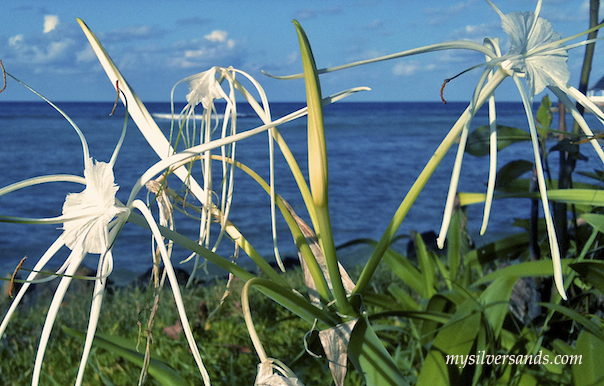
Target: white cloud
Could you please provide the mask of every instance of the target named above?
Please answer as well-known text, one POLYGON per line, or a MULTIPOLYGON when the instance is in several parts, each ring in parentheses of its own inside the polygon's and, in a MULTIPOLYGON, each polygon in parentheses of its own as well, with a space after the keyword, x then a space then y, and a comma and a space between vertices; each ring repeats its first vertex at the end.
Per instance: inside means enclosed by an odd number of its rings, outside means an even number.
POLYGON ((232 49, 235 45, 235 41, 232 39, 228 39, 228 32, 221 30, 214 30, 209 34, 204 36, 205 39, 212 42, 217 43, 226 43, 227 47, 227 48, 232 49))
POLYGON ((205 50, 201 49, 199 50, 186 50, 184 54, 185 58, 198 58, 203 57, 206 52, 205 50))
POLYGON ((15 47, 16 47, 23 43, 24 39, 24 36, 20 34, 9 38, 8 41, 10 46, 15 47))
POLYGON ((297 52, 293 52, 288 55, 285 63, 286 65, 290 65, 294 64, 297 60, 298 58, 298 54, 297 52))
POLYGON ((227 41, 228 35, 229 34, 225 31, 221 30, 214 30, 209 34, 204 36, 205 39, 209 41, 216 42, 223 42, 227 41))
POLYGON ((384 24, 384 21, 380 19, 375 19, 375 20, 369 23, 364 25, 364 28, 368 30, 378 30, 382 28, 384 24))
POLYGON ((303 9, 296 12, 295 18, 299 20, 305 20, 312 19, 316 17, 317 17, 317 11, 314 9, 307 8, 309 9, 303 9))
POLYGON ((78 52, 76 52, 76 61, 79 62, 91 62, 96 60, 97 59, 96 55, 90 45, 87 45, 86 48, 78 52))
POLYGON ((240 56, 244 53, 240 49, 236 49, 237 44, 235 40, 231 39, 226 31, 219 30, 215 30, 201 38, 181 41, 173 44, 171 57, 168 62, 170 67, 175 68, 203 68, 215 65, 225 65, 223 66, 236 65, 240 62, 240 56))
POLYGON ((44 18, 44 29, 43 31, 45 34, 50 32, 54 30, 59 24, 59 17, 56 15, 45 15, 44 18))
POLYGON ((163 37, 166 33, 166 31, 156 26, 150 25, 145 25, 141 26, 135 26, 121 27, 101 35, 102 41, 107 42, 128 42, 134 40, 143 40, 163 37))
POLYGON ((413 75, 421 68, 421 64, 417 61, 408 61, 406 62, 401 62, 394 65, 392 69, 392 73, 397 76, 408 76, 413 75))
POLYGON ((400 62, 396 64, 392 67, 392 74, 396 76, 402 76, 400 77, 416 75, 421 72, 427 72, 435 70, 437 67, 436 65, 431 63, 427 64, 421 62, 417 60, 409 60, 411 61, 400 62))

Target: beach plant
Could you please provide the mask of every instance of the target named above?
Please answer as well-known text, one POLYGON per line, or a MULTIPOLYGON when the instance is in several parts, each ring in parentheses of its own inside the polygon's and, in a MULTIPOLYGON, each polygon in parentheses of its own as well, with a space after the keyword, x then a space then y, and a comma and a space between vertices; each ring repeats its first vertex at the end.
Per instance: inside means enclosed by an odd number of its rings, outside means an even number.
MULTIPOLYGON (((210 172, 205 174, 203 189, 184 166, 198 160, 205 160, 206 165, 212 161, 211 149, 221 148, 223 165, 233 165, 234 145, 230 157, 226 156, 225 147, 247 137, 270 130, 280 124, 305 115, 308 109, 302 109, 275 121, 271 120, 265 95, 258 83, 241 71, 232 69, 215 68, 186 80, 191 88, 188 98, 189 104, 182 113, 184 123, 194 114, 194 106, 201 103, 205 111, 206 135, 200 144, 190 143, 184 151, 176 152, 154 121, 140 100, 129 87, 106 53, 84 23, 80 21, 81 26, 110 74, 115 77, 115 86, 127 109, 155 151, 164 159, 149 168, 134 185, 126 205, 115 200, 117 190, 112 169, 124 136, 128 116, 127 112, 121 138, 109 163, 95 162, 90 158, 86 141, 79 127, 54 104, 26 85, 33 92, 46 101, 67 119, 81 139, 85 161, 84 178, 77 176, 54 176, 34 178, 13 184, 1 190, 0 195, 5 195, 29 186, 50 182, 74 182, 86 185, 83 192, 68 195, 63 208, 63 216, 47 219, 34 219, 2 215, 1 221, 17 223, 63 223, 63 233, 35 265, 11 305, 0 327, 1 335, 30 285, 37 282, 43 268, 62 246, 67 246, 72 252, 62 267, 48 279, 60 277, 60 284, 53 298, 42 333, 32 377, 32 384, 38 384, 47 343, 64 295, 86 254, 100 254, 97 275, 87 279, 95 281, 90 320, 76 384, 81 384, 99 317, 106 281, 113 268, 112 246, 121 229, 127 221, 150 229, 160 258, 172 288, 182 325, 190 347, 205 384, 210 382, 191 331, 171 261, 171 242, 177 242, 232 273, 247 280, 254 278, 251 274, 196 241, 189 240, 170 229, 172 207, 165 199, 171 192, 165 184, 166 176, 173 173, 183 180, 195 197, 202 203, 200 235, 209 240, 209 230, 205 225, 217 220, 221 226, 220 238, 225 232, 256 261, 262 270, 282 285, 289 287, 272 268, 245 240, 234 226, 227 219, 232 190, 224 187, 222 205, 216 206, 211 202, 212 189, 210 172), (226 131, 230 117, 236 117, 236 104, 233 94, 235 90, 241 93, 257 112, 266 124, 258 128, 237 134, 235 124, 230 123, 230 132, 226 131), (227 99, 227 114, 221 137, 216 139, 211 138, 212 129, 209 124, 214 107, 213 100, 218 97, 227 99), (146 203, 137 198, 138 193, 159 174, 159 188, 153 184, 160 210, 159 226, 146 203), (235 78, 237 73, 247 76, 257 88, 263 101, 263 108, 235 78), (221 90, 220 83, 226 79, 230 87, 229 96, 221 90), (170 240, 166 246, 163 240, 166 236, 170 240)), ((361 89, 352 89, 329 97, 318 103, 332 103, 361 89)), ((188 206, 185 196, 171 198, 188 206)), ((225 168, 221 179, 228 180, 229 169, 225 168)), ((180 139, 184 132, 180 126, 176 140, 180 139)), ((10 73, 5 74, 23 84, 10 73)), ((155 266, 160 263, 154 258, 155 266)))
MULTIPOLYGON (((549 22, 539 16, 542 2, 538 1, 534 12, 514 12, 504 15, 491 0, 486 1, 501 18, 503 31, 508 35, 510 46, 507 53, 503 55, 498 39, 486 38, 483 44, 467 41, 458 41, 434 44, 381 57, 319 70, 320 75, 356 66, 436 51, 456 49, 472 50, 484 54, 487 58, 485 62, 476 65, 444 81, 442 92, 447 83, 473 69, 484 67, 469 105, 449 132, 424 169, 401 204, 367 266, 367 274, 361 277, 356 289, 363 289, 368 283, 372 270, 376 267, 404 217, 438 164, 457 139, 459 143, 443 217, 443 221, 438 240, 440 248, 444 245, 455 200, 464 151, 470 126, 475 114, 485 102, 489 103, 491 154, 490 172, 481 234, 486 231, 494 189, 496 168, 497 130, 496 109, 494 91, 507 78, 511 78, 517 87, 524 106, 534 151, 539 190, 548 231, 550 248, 556 286, 561 296, 565 299, 557 239, 550 211, 546 185, 539 151, 538 136, 532 109, 533 98, 547 88, 557 96, 577 122, 600 158, 604 163, 604 152, 594 136, 593 132, 572 102, 573 98, 604 123, 604 113, 583 94, 569 84, 570 72, 567 64, 568 50, 594 42, 589 40, 571 44, 567 42, 601 28, 602 24, 568 38, 561 38, 549 22), (526 85, 522 83, 521 78, 526 78, 526 85)), ((285 80, 299 78, 302 74, 277 77, 285 80)))
MULTIPOLYGON (((158 247, 170 281, 173 286, 173 291, 187 338, 203 377, 209 385, 209 380, 193 338, 182 301, 180 292, 167 250, 158 232, 157 225, 145 203, 132 197, 125 206, 114 198, 118 188, 114 180, 113 167, 125 134, 128 116, 126 115, 121 137, 109 163, 95 161, 90 157, 86 140, 80 129, 70 118, 51 102, 32 89, 26 86, 52 106, 68 120, 80 138, 82 143, 84 158, 84 177, 59 175, 34 178, 12 184, 0 190, 0 196, 17 191, 26 187, 51 182, 76 182, 84 185, 85 189, 79 193, 71 193, 66 197, 62 215, 54 218, 37 219, 18 217, 2 216, 1 221, 34 224, 63 223, 63 232, 41 258, 37 262, 14 299, 0 326, 1 337, 21 300, 32 283, 34 283, 50 259, 64 246, 71 248, 71 253, 62 266, 49 279, 60 277, 60 282, 52 299, 41 336, 32 377, 32 385, 38 384, 48 341, 58 312, 65 294, 84 258, 88 254, 100 254, 96 276, 87 279, 94 280, 95 284, 88 328, 76 384, 81 384, 87 359, 91 348, 98 321, 107 279, 113 268, 112 247, 117 236, 133 210, 140 210, 159 243, 158 247)), ((23 84, 8 73, 6 74, 23 84)))
MULTIPOLYGON (((600 319, 592 321, 559 303, 567 298, 562 270, 573 265, 598 286, 599 266, 580 264, 598 236, 598 220, 586 215, 594 231, 576 259, 562 259, 559 255, 555 231, 549 211, 549 199, 601 207, 601 190, 560 192, 546 188, 532 106, 533 98, 548 87, 567 107, 603 161, 604 153, 569 98, 579 101, 604 124, 604 113, 568 83, 567 50, 589 43, 565 44, 587 32, 563 40, 548 22, 540 17, 541 0, 533 12, 503 14, 490 0, 486 0, 502 19, 502 25, 510 40, 510 49, 503 55, 498 40, 486 38, 484 44, 466 41, 442 43, 329 69, 318 70, 309 41, 301 25, 295 20, 304 73, 283 78, 304 78, 307 107, 273 121, 265 93, 257 81, 239 69, 216 67, 182 80, 188 85, 187 105, 174 118, 169 138, 165 136, 85 22, 77 20, 114 87, 132 119, 160 159, 135 182, 125 205, 118 202, 112 168, 122 140, 108 164, 92 161, 84 137, 75 123, 62 113, 80 136, 84 155, 84 176, 53 176, 26 180, 0 190, 0 196, 46 182, 75 182, 85 185, 84 191, 67 196, 62 216, 51 219, 32 219, 3 216, 0 220, 18 223, 63 223, 63 233, 38 262, 15 298, 0 328, 0 337, 29 285, 35 283, 47 262, 64 244, 72 251, 65 265, 50 277, 60 277, 60 284, 52 300, 37 353, 32 384, 38 384, 46 347, 62 298, 85 254, 100 254, 95 284, 89 323, 76 383, 81 385, 96 329, 107 278, 113 267, 112 244, 127 222, 148 229, 153 236, 156 279, 163 264, 162 283, 167 275, 183 329, 204 384, 211 383, 192 331, 172 264, 172 243, 180 244, 192 253, 182 261, 195 258, 194 271, 202 266, 202 257, 244 281, 241 297, 245 324, 260 362, 254 384, 295 385, 303 384, 284 362, 269 356, 254 325, 250 295, 254 288, 308 323, 309 333, 302 340, 317 336, 336 385, 344 385, 349 362, 366 385, 404 385, 412 382, 429 385, 504 383, 531 384, 536 377, 511 364, 488 369, 478 362, 474 368, 447 364, 447 355, 466 356, 479 352, 533 354, 542 352, 544 335, 528 328, 515 333, 504 327, 518 277, 553 275, 560 299, 542 305, 551 310, 544 327, 555 314, 565 315, 585 328, 590 335, 583 335, 578 353, 602 337, 600 319), (486 61, 470 68, 484 68, 468 107, 450 130, 398 208, 380 240, 369 242, 374 248, 356 283, 340 264, 330 219, 328 163, 323 107, 366 88, 351 89, 323 98, 319 75, 359 65, 447 49, 466 49, 485 54, 486 61), (494 92, 507 77, 516 83, 524 106, 534 153, 539 189, 543 209, 552 261, 526 262, 517 269, 501 269, 483 277, 480 250, 471 250, 464 239, 463 211, 454 212, 458 178, 471 122, 481 106, 489 101, 491 170, 486 194, 461 203, 486 202, 482 233, 486 228, 495 187, 497 125, 494 92), (234 167, 244 171, 270 198, 274 238, 275 206, 282 214, 297 246, 308 294, 301 294, 258 253, 228 217, 233 196, 234 167), (400 225, 440 161, 459 137, 459 144, 438 244, 441 248, 449 230, 447 259, 428 251, 420 236, 414 235, 418 266, 390 248, 400 225), (283 154, 302 196, 311 224, 299 217, 274 188, 273 142, 283 154), (270 179, 268 183, 253 170, 235 159, 235 144, 251 136, 268 132, 270 179), (278 130, 278 125, 306 115, 307 123, 308 169, 304 173, 278 130), (217 247, 226 237, 255 262, 261 274, 253 274, 217 253, 217 247), (241 95, 263 122, 262 126, 240 132, 237 126, 237 95, 241 95), (383 260, 401 281, 388 286, 388 294, 377 293, 370 288, 376 271, 383 260), (192 240, 175 231, 175 208, 195 217, 199 224, 198 239, 192 240), (149 204, 137 198, 145 187, 156 196, 149 204), (216 116, 216 99, 226 100, 222 122, 216 116), (184 187, 177 191, 168 186, 174 173, 184 187), (149 208, 153 203, 161 207, 158 221, 149 208), (253 85, 253 94, 239 80, 243 77, 253 85), (196 127, 196 109, 202 108, 200 127, 196 127), (218 162, 223 169, 214 176, 212 164, 218 162), (400 340, 406 333, 410 337, 404 345, 400 340), (216 223, 218 234, 209 231, 216 223)), ((493 245, 498 260, 505 249, 522 247, 519 241, 493 245)), ((143 358, 130 352, 129 357, 142 363, 141 385, 149 358, 148 350, 143 358)), ((572 350, 559 344, 557 351, 572 350)))

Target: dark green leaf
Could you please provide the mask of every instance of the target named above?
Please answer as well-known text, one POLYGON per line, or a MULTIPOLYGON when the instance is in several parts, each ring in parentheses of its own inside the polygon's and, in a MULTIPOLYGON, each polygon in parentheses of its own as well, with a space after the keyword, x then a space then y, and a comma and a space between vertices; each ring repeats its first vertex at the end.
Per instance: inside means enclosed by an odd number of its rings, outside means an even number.
MULTIPOLYGON (((465 151, 472 155, 480 157, 488 155, 490 152, 489 144, 490 128, 489 126, 480 126, 468 136, 467 145, 465 151)), ((531 140, 530 134, 523 130, 507 126, 497 125, 497 147, 498 151, 503 149, 516 142, 531 140)))
POLYGON ((569 265, 573 270, 577 271, 581 277, 581 279, 587 282, 599 290, 604 294, 604 261, 595 261, 584 261, 572 264, 569 265))
POLYGON ((528 233, 522 232, 496 241, 472 250, 465 255, 465 264, 470 265, 478 262, 483 263, 496 260, 496 259, 503 260, 507 259, 516 255, 528 247, 529 237, 528 233))
POLYGON ((524 174, 532 171, 534 167, 534 163, 526 160, 516 160, 512 161, 500 168, 497 174, 497 179, 495 187, 498 189, 504 189, 510 182, 515 180, 524 174))

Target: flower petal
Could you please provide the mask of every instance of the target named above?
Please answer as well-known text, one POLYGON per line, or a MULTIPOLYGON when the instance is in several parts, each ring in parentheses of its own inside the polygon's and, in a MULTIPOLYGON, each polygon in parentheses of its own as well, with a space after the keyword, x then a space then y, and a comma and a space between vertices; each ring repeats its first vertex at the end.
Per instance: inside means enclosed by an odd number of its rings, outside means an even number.
POLYGON ((570 72, 566 63, 568 56, 567 50, 560 46, 554 46, 546 50, 540 50, 543 46, 561 40, 561 36, 554 30, 552 25, 547 20, 538 17, 532 12, 514 12, 502 17, 502 27, 510 39, 510 48, 505 57, 511 61, 513 69, 526 75, 531 96, 541 93, 548 85, 566 85, 570 78, 570 72))
POLYGON ((225 97, 227 99, 225 94, 216 78, 217 67, 212 67, 211 69, 196 75, 187 78, 186 81, 190 91, 186 98, 189 105, 194 106, 201 103, 204 109, 209 110, 213 104, 213 100, 225 97))
POLYGON ((65 222, 63 226, 63 236, 67 247, 73 250, 77 244, 82 243, 86 253, 103 253, 108 247, 107 225, 116 215, 125 210, 125 208, 118 208, 115 203, 115 195, 119 188, 115 185, 113 171, 109 164, 102 162, 97 162, 89 158, 85 162, 84 174, 86 182, 86 188, 82 192, 68 194, 63 207, 62 215, 76 217, 76 219, 65 222))

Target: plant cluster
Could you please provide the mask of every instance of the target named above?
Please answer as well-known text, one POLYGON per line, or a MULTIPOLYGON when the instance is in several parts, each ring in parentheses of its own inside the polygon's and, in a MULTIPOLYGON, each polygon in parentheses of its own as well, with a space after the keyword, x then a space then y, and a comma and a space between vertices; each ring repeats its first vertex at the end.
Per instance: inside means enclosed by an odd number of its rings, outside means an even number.
MULTIPOLYGON (((604 113, 577 89, 569 85, 568 49, 594 43, 594 38, 568 45, 570 41, 600 28, 601 24, 569 38, 561 38, 548 21, 540 17, 541 0, 533 12, 504 14, 489 0, 511 42, 504 55, 498 40, 486 38, 483 44, 466 41, 441 43, 334 68, 317 69, 308 38, 299 22, 295 21, 304 73, 280 78, 304 78, 307 107, 274 120, 261 83, 239 69, 216 67, 182 80, 190 87, 185 108, 175 113, 170 135, 165 136, 97 39, 83 21, 78 21, 127 111, 121 137, 109 163, 94 160, 89 153, 87 143, 77 124, 41 95, 67 119, 81 140, 84 162, 84 177, 59 175, 32 178, 0 189, 0 196, 42 183, 73 182, 84 185, 84 191, 67 195, 60 217, 37 219, 0 215, 1 222, 62 224, 62 233, 36 264, 14 298, 0 327, 0 335, 20 350, 31 343, 18 343, 18 333, 7 334, 9 321, 20 324, 18 306, 32 284, 54 279, 60 280, 47 310, 31 374, 33 386, 41 381, 50 338, 69 287, 75 279, 92 280, 94 286, 87 326, 61 328, 64 338, 84 340, 83 352, 75 376, 77 386, 85 381, 87 364, 100 379, 112 377, 90 354, 99 348, 111 351, 142 367, 138 384, 144 384, 149 374, 162 384, 182 383, 177 367, 196 368, 205 385, 210 385, 220 353, 204 346, 204 334, 227 330, 209 328, 184 302, 191 290, 182 288, 174 270, 172 250, 175 242, 192 252, 184 261, 195 260, 192 281, 206 259, 229 272, 226 299, 240 293, 239 322, 232 325, 233 331, 247 331, 252 345, 240 341, 228 350, 253 350, 258 358, 255 385, 300 385, 311 382, 309 372, 293 370, 296 358, 272 358, 279 350, 268 346, 270 328, 258 310, 258 296, 267 296, 296 319, 294 323, 279 322, 279 327, 302 336, 301 354, 321 356, 335 384, 398 385, 506 384, 527 385, 546 383, 586 385, 603 380, 604 374, 597 361, 604 348, 602 317, 603 266, 598 254, 604 220, 600 213, 604 197, 598 185, 602 173, 591 174, 597 182, 569 188, 567 175, 555 181, 544 176, 545 138, 553 132, 547 99, 535 119, 532 99, 548 88, 574 117, 578 129, 554 147, 571 163, 579 157, 578 144, 589 142, 604 163, 604 151, 571 97, 604 124, 604 113), (447 49, 471 50, 485 55, 485 61, 467 70, 483 69, 468 107, 447 134, 399 206, 380 240, 354 240, 373 246, 373 252, 357 275, 350 275, 340 263, 330 224, 328 162, 323 107, 367 88, 354 88, 325 98, 322 94, 319 76, 354 66, 447 49), (112 245, 123 227, 133 224, 149 230, 153 237, 153 285, 140 335, 145 339, 140 352, 97 330, 113 264, 112 245), (273 228, 277 209, 286 221, 298 250, 304 285, 300 286, 280 273, 259 254, 229 218, 236 168, 253 178, 270 198, 273 228), (402 221, 445 154, 457 142, 458 148, 437 246, 447 253, 430 251, 420 235, 413 235, 415 260, 390 248, 402 221), (474 249, 468 242, 464 205, 486 202, 481 233, 486 231, 492 200, 511 196, 528 198, 535 209, 523 234, 474 249), (160 159, 135 182, 127 202, 119 202, 113 168, 130 116, 160 159), (178 320, 171 331, 182 329, 194 362, 165 363, 154 358, 154 332, 165 319, 158 317, 166 278, 172 292, 178 320), (528 133, 497 125, 495 91, 508 78, 517 86, 527 118, 528 133), (466 148, 490 156, 490 172, 486 194, 457 193, 459 175, 466 148), (283 155, 301 193, 310 223, 305 222, 274 189, 274 144, 283 155), (268 136, 270 178, 266 181, 236 158, 236 147, 242 139, 265 132, 268 136), (279 125, 307 115, 308 168, 303 172, 279 131, 279 125), (497 151, 518 140, 531 140, 535 162, 503 166, 497 180, 497 151), (238 97, 250 105, 264 125, 241 131, 237 124, 238 97), (62 267, 47 277, 41 273, 48 262, 63 246, 71 250, 62 267), (76 273, 87 253, 100 255, 96 274, 85 278, 76 273), (470 134, 470 124, 483 104, 489 107, 489 126, 470 134), (176 232, 174 223, 192 218, 199 233, 195 240, 176 232), (235 263, 242 251, 256 263, 259 273, 251 273, 235 263), (394 276, 377 289, 375 274, 380 266, 388 268, 394 276), (226 259, 217 253, 219 244, 231 241, 234 253, 226 259), (570 232, 564 219, 570 207, 577 217, 570 232), (535 175, 530 182, 519 178, 528 170, 535 175), (137 197, 144 188, 150 193, 147 202, 137 197), (218 114, 216 100, 225 100, 224 111, 218 114), (560 210, 552 214, 549 201, 554 201, 560 210), (541 221, 537 215, 540 202, 544 217, 541 221)), ((279 268, 283 269, 274 232, 275 254, 279 268)), ((277 347, 290 344, 275 334, 277 347)), ((217 313, 232 310, 225 302, 217 313)))

